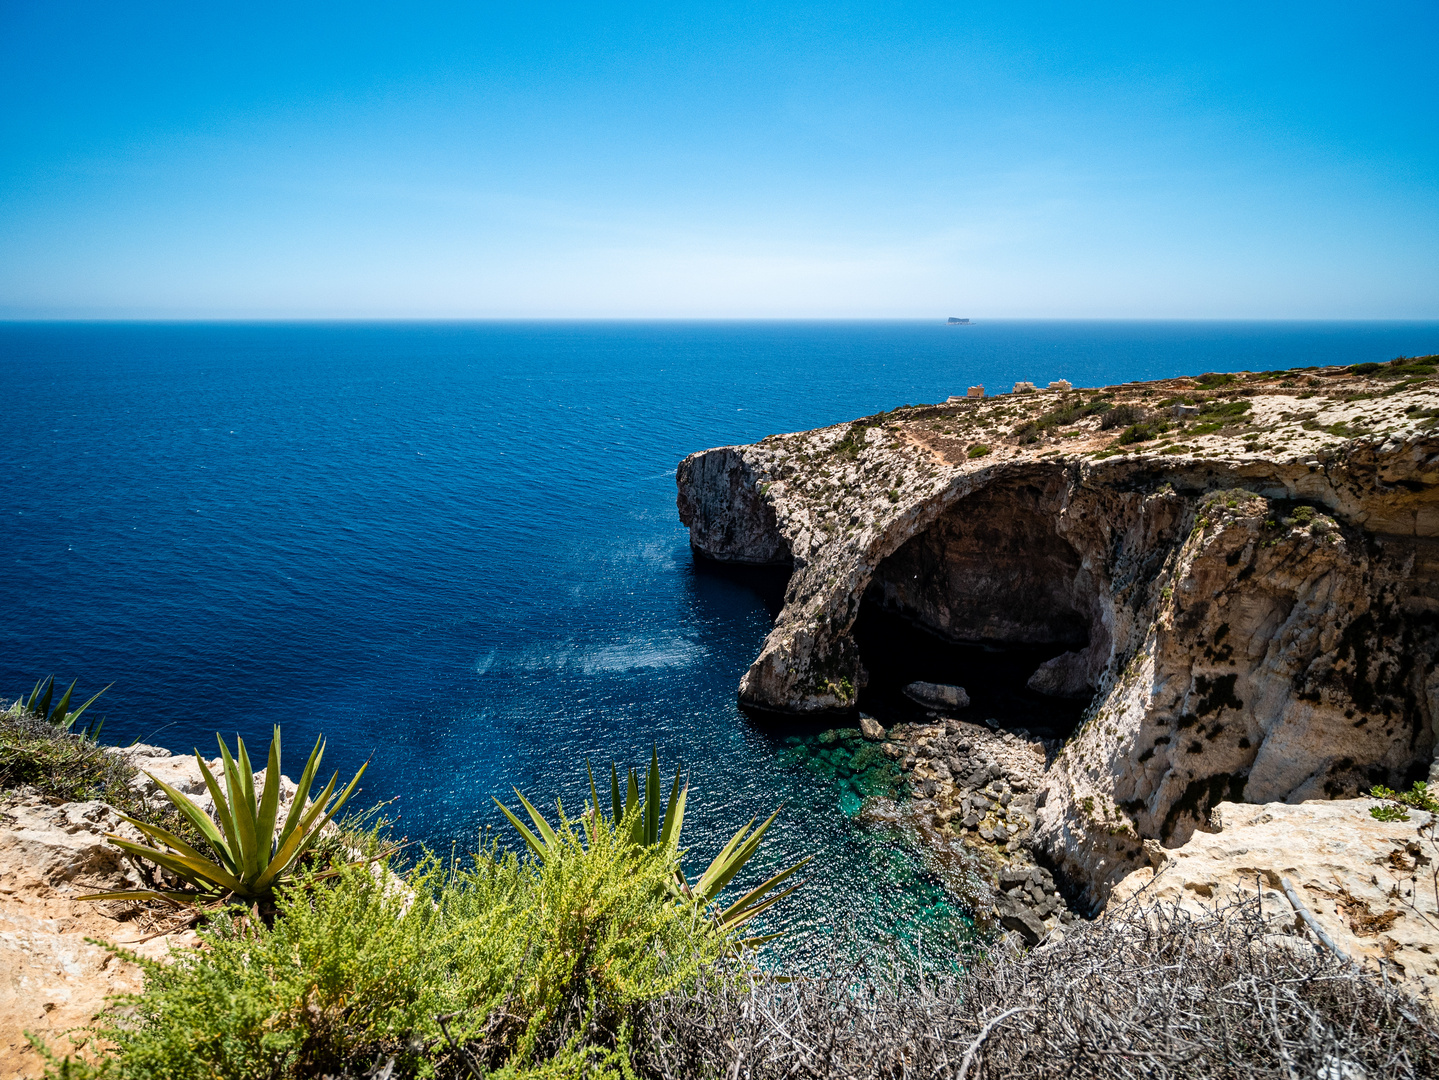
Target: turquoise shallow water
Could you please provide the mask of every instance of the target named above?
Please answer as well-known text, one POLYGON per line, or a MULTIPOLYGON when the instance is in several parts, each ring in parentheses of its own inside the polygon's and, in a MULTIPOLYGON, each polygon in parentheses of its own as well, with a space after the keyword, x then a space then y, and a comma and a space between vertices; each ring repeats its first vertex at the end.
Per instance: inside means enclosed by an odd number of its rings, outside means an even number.
POLYGON ((108 736, 187 749, 223 730, 260 743, 282 723, 292 757, 320 731, 330 737, 329 761, 348 771, 370 757, 366 796, 396 799, 407 834, 444 847, 502 823, 491 799, 517 785, 533 798, 579 804, 587 787, 583 759, 639 761, 655 741, 665 762, 687 761, 695 781, 688 838, 695 855, 711 851, 741 822, 783 803, 770 861, 819 855, 803 900, 780 912, 787 956, 803 956, 846 927, 859 936, 942 931, 959 911, 937 868, 899 843, 902 826, 858 812, 873 778, 854 768, 853 749, 765 729, 737 713, 733 690, 769 626, 774 580, 695 565, 674 509, 674 464, 695 449, 846 420, 905 403, 938 400, 977 381, 1000 390, 1021 379, 1097 384, 1199 371, 1364 361, 1439 350, 1439 324, 996 323, 953 329, 940 323, 0 325, 0 389, 11 424, 1 449, 0 690, 16 694, 50 671, 90 689, 114 681, 104 700, 108 736))

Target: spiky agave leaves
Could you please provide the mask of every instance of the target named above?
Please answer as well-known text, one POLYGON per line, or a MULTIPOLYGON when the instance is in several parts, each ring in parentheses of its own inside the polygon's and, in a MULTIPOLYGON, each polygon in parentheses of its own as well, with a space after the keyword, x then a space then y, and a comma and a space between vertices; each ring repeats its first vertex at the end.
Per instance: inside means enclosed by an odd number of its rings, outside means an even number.
MULTIPOLYGON (((68 732, 84 713, 113 683, 106 686, 73 711, 68 708, 76 681, 66 689, 58 702, 51 706, 55 682, 54 675, 38 680, 30 696, 23 703, 24 709, 33 715, 68 732)), ((99 734, 100 724, 85 727, 82 733, 85 737, 92 739, 99 734)))
MULTIPOLYGON (((756 828, 756 817, 737 832, 692 885, 678 865, 678 843, 684 819, 688 787, 681 784, 683 765, 677 768, 667 803, 661 800, 661 777, 656 747, 652 749, 651 762, 644 778, 642 801, 639 774, 631 767, 622 797, 617 769, 612 763, 610 791, 611 817, 605 822, 592 769, 587 765, 591 789, 591 808, 584 818, 585 829, 592 842, 594 829, 604 826, 628 830, 628 839, 638 846, 667 846, 675 856, 674 894, 700 911, 711 914, 722 931, 732 934, 799 887, 800 882, 778 891, 778 887, 814 858, 810 855, 766 880, 725 908, 715 910, 718 895, 756 854, 765 834, 778 815, 778 809, 756 828)), ((519 832, 538 859, 545 860, 558 846, 557 832, 517 788, 515 793, 534 826, 533 830, 496 798, 496 804, 519 832)), ((741 948, 754 948, 778 935, 735 939, 741 948)))
MULTIPOLYGON (((667 806, 660 801, 661 779, 656 747, 652 747, 652 758, 645 779, 643 804, 639 800, 639 778, 634 767, 629 770, 625 795, 622 801, 616 765, 611 765, 611 823, 617 826, 629 819, 631 841, 639 846, 676 845, 682 828, 688 787, 680 785, 684 765, 677 766, 667 806), (638 806, 640 811, 631 818, 628 814, 638 806)), ((592 769, 587 761, 593 808, 598 814, 600 804, 592 769)))
POLYGON ((181 792, 150 775, 174 806, 202 835, 217 858, 209 858, 164 828, 121 815, 158 846, 150 847, 109 833, 111 844, 169 870, 194 887, 195 892, 166 892, 155 890, 109 892, 80 898, 87 900, 161 898, 184 901, 229 896, 246 901, 265 899, 293 870, 297 862, 350 797, 369 763, 363 764, 348 785, 332 800, 339 773, 335 773, 315 800, 308 796, 325 749, 323 737, 317 738, 284 821, 277 827, 280 790, 280 729, 276 725, 270 745, 263 789, 256 795, 252 766, 243 740, 238 738, 235 757, 218 734, 224 780, 224 791, 197 749, 195 756, 216 809, 213 819, 181 792))
MULTIPOLYGON (((687 886, 695 903, 705 909, 716 902, 720 893, 757 852, 764 835, 779 813, 778 809, 756 828, 754 817, 734 835, 692 886, 687 886)), ((812 860, 814 856, 807 856, 763 882, 723 909, 713 913, 717 923, 727 932, 737 931, 766 910, 798 889, 804 882, 797 882, 777 892, 779 886, 812 860)), ((772 934, 759 937, 743 938, 740 943, 747 948, 753 948, 779 935, 772 934)))
MULTIPOLYGON (((644 800, 640 800, 640 782, 636 770, 630 768, 626 792, 622 798, 617 771, 613 763, 611 782, 612 827, 628 829, 628 839, 637 846, 663 846, 676 847, 683 821, 687 787, 681 787, 682 766, 677 768, 667 805, 660 799, 661 779, 656 749, 652 749, 652 759, 644 784, 644 800)), ((513 812, 496 798, 496 804, 525 840, 532 852, 542 860, 549 856, 557 844, 556 831, 516 787, 515 794, 534 825, 533 831, 513 812)), ((592 796, 592 813, 586 814, 584 820, 587 837, 592 841, 597 816, 602 817, 594 775, 587 762, 592 796)))

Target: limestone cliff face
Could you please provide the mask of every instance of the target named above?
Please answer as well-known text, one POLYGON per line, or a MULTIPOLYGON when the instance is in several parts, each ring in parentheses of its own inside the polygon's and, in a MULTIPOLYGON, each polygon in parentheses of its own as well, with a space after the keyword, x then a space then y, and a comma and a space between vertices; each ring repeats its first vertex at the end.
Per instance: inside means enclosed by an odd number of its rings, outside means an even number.
POLYGON ((764 565, 789 563, 789 545, 776 527, 775 511, 742 454, 730 447, 688 457, 680 464, 677 476, 679 490, 678 507, 681 518, 690 529, 693 547, 707 557, 721 561, 764 565))
POLYGON ((1428 426, 1439 397, 1432 382, 1403 385, 1331 371, 1318 376, 1258 377, 1209 390, 1189 380, 909 408, 847 425, 692 455, 679 467, 680 510, 696 550, 716 558, 793 563, 785 607, 740 687, 741 702, 753 708, 804 713, 852 708, 866 673, 852 632, 862 604, 878 605, 950 640, 1051 646, 1057 654, 1029 679, 1035 690, 1090 699, 1085 721, 1047 771, 1035 843, 1096 902, 1145 860, 1143 840, 1182 845, 1220 800, 1263 802, 1351 796, 1377 782, 1393 785, 1426 773, 1434 752, 1439 696, 1439 439, 1428 426), (1102 426, 1104 415, 1122 408, 1137 427, 1102 426))

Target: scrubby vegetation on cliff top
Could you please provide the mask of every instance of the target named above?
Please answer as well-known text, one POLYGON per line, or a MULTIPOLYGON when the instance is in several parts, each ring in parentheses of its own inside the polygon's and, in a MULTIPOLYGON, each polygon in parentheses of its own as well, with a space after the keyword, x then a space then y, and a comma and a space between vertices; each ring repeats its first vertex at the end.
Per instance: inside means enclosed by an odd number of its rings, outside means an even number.
MULTIPOLYGON (((1439 355, 1336 367, 1204 375, 1088 389, 1032 390, 981 398, 956 398, 934 405, 905 406, 844 425, 842 435, 828 447, 812 441, 813 432, 770 437, 764 445, 787 452, 814 473, 808 484, 825 488, 831 469, 859 460, 867 443, 896 447, 907 441, 954 465, 982 455, 1037 452, 1046 457, 1079 453, 1099 460, 1125 452, 1156 452, 1166 454, 1249 453, 1279 456, 1328 448, 1350 438, 1434 427, 1439 421, 1432 394, 1439 386, 1439 355)), ((790 482, 806 482, 802 470, 780 477, 790 482)))
POLYGON ((1353 439, 1413 438, 1439 426, 1439 357, 1399 357, 1389 363, 1183 377, 1102 387, 1022 391, 981 398, 955 397, 936 404, 908 405, 833 427, 766 437, 743 454, 766 501, 783 520, 791 557, 811 561, 819 546, 866 533, 887 507, 902 510, 940 492, 958 473, 1025 461, 1098 462, 1124 455, 1158 455, 1166 461, 1324 461, 1353 439))
POLYGON ((56 1062, 52 1076, 150 1078, 384 1076, 623 1076, 642 1002, 691 983, 720 955, 725 938, 709 920, 666 900, 672 860, 665 850, 637 848, 607 823, 590 830, 587 843, 565 822, 547 859, 525 861, 492 847, 461 863, 427 859, 398 877, 353 866, 330 884, 303 879, 280 893, 279 908, 271 926, 234 907, 202 933, 204 946, 167 964, 142 961, 147 973, 145 993, 121 999, 93 1034, 116 1049, 96 1065, 56 1062))
POLYGON ((658 854, 614 842, 614 833, 598 847, 569 840, 567 853, 541 867, 491 852, 464 867, 429 862, 396 891, 377 876, 353 869, 332 888, 290 892, 272 929, 242 917, 220 922, 206 933, 206 948, 169 965, 151 965, 146 993, 129 999, 99 1032, 121 1051, 97 1065, 56 1065, 54 1077, 624 1077, 664 1078, 927 1077, 984 1080, 1053 1077, 1259 1078, 1383 1076, 1388 1080, 1416 1080, 1439 1071, 1439 1023, 1426 1006, 1289 933, 1288 918, 1264 917, 1252 899, 1199 917, 1170 908, 1132 906, 1032 951, 1001 943, 949 975, 937 975, 889 952, 865 962, 784 978, 721 962, 718 934, 652 898, 668 869, 658 854))
POLYGON ((0 711, 0 807, 12 799, 33 795, 60 802, 103 801, 126 815, 169 830, 196 842, 201 838, 167 801, 148 799, 133 782, 139 773, 127 760, 100 744, 89 731, 75 732, 47 720, 18 701, 0 711))

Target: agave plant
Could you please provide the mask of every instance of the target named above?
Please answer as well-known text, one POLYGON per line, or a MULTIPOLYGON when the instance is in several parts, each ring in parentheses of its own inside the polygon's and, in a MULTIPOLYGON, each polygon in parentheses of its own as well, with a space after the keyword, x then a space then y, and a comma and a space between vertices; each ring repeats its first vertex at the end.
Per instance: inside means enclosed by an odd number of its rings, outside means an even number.
POLYGON ((148 846, 109 834, 111 844, 169 870, 193 887, 190 891, 141 890, 103 893, 80 898, 87 900, 162 898, 185 902, 229 896, 246 902, 269 898, 275 887, 293 873, 297 862, 349 798, 368 765, 363 765, 348 784, 332 802, 338 771, 313 801, 308 796, 325 749, 323 737, 317 739, 283 823, 278 822, 281 769, 280 728, 275 726, 263 786, 257 797, 252 766, 243 740, 238 738, 235 757, 218 734, 225 784, 224 791, 197 749, 195 755, 216 809, 213 819, 181 792, 150 775, 174 806, 203 836, 216 857, 211 859, 162 827, 120 815, 158 846, 148 846))
MULTIPOLYGON (((74 680, 53 707, 51 703, 55 686, 54 675, 37 682, 29 698, 22 702, 22 707, 33 715, 68 732, 84 713, 113 683, 106 686, 73 711, 68 710, 75 684, 74 680)), ((101 725, 97 723, 82 729, 82 735, 93 740, 98 735, 101 725)))
MULTIPOLYGON (((716 903, 717 897, 758 851, 763 837, 779 813, 778 809, 756 828, 754 817, 731 838, 696 881, 690 884, 679 865, 678 843, 684 820, 688 786, 682 784, 683 765, 677 768, 667 804, 663 801, 657 749, 652 749, 652 758, 644 781, 642 801, 640 779, 635 769, 630 768, 623 799, 617 770, 612 762, 610 792, 611 817, 605 821, 592 769, 588 767, 592 802, 583 819, 587 835, 593 838, 593 830, 602 827, 628 829, 630 841, 638 846, 664 846, 675 855, 675 896, 710 914, 725 933, 733 933, 800 887, 798 882, 776 892, 779 886, 814 858, 810 855, 771 877, 721 910, 716 903)), ((496 798, 495 803, 520 833, 535 856, 544 861, 558 846, 556 831, 517 788, 515 793, 534 826, 533 830, 496 798)), ((779 935, 739 938, 740 946, 751 949, 779 935)))

